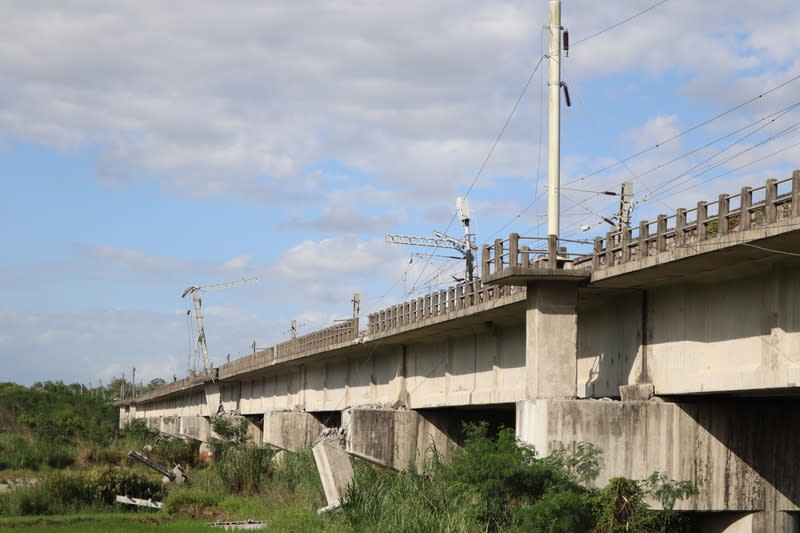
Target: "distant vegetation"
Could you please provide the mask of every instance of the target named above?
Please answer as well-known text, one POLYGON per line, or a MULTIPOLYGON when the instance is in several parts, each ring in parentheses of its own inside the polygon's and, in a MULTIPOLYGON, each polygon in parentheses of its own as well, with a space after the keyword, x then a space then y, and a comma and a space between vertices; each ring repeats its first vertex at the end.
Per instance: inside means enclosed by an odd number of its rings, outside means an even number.
POLYGON ((560 452, 540 459, 532 448, 516 441, 513 431, 505 428, 490 436, 487 424, 467 425, 465 445, 445 462, 432 450, 425 472, 394 472, 355 460, 355 480, 343 507, 320 517, 315 511, 326 503, 311 451, 288 453, 252 444, 246 433, 247 423, 240 418, 220 416, 210 418, 218 439, 213 442, 215 463, 200 462, 197 442, 160 438, 138 420, 124 430, 118 430, 118 409, 110 404, 111 390, 101 391, 48 382, 28 388, 12 384, 0 384, 0 489, 0 526, 36 531, 43 527, 68 530, 136 531, 157 523, 165 531, 191 531, 198 521, 264 519, 271 531, 382 532, 545 532, 552 533, 681 532, 689 527, 686 517, 671 510, 676 501, 698 492, 691 483, 672 481, 657 473, 645 480, 613 479, 604 487, 592 486, 602 464, 601 450, 581 443, 575 453, 560 452), (137 449, 168 466, 181 462, 193 483, 162 485, 161 476, 126 456, 128 449, 137 449), (164 510, 130 508, 113 502, 117 494, 164 501, 164 510), (649 510, 647 502, 658 502, 663 510, 649 510))

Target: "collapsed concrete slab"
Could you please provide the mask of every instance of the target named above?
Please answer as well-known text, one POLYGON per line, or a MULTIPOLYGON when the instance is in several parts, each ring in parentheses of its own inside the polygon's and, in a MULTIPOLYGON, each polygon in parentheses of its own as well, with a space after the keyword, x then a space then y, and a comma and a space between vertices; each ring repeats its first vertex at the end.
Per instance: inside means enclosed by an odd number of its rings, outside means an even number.
POLYGON ((326 439, 319 442, 312 447, 314 457, 318 469, 329 508, 341 505, 353 481, 354 474, 350 458, 336 439, 326 439))

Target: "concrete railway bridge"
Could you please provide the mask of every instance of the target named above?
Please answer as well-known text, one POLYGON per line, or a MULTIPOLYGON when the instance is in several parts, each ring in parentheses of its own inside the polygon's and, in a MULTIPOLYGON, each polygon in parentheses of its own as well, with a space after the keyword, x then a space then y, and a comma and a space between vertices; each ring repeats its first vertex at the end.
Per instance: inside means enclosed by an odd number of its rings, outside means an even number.
POLYGON ((605 466, 600 481, 619 475, 642 479, 658 469, 673 478, 698 481, 702 493, 683 504, 684 510, 699 513, 703 531, 798 531, 800 520, 800 261, 800 170, 791 177, 729 195, 596 238, 591 254, 571 256, 554 237, 538 240, 515 235, 482 247, 481 278, 370 314, 364 330, 355 318, 225 364, 207 374, 194 374, 121 405, 120 424, 139 417, 159 432, 208 440, 210 415, 224 411, 248 417, 255 440, 293 451, 310 445, 326 427, 344 429, 347 452, 398 469, 421 459, 432 444, 445 451, 459 443, 462 420, 484 420, 516 428, 518 437, 533 444, 542 456, 585 440, 604 450, 605 466))

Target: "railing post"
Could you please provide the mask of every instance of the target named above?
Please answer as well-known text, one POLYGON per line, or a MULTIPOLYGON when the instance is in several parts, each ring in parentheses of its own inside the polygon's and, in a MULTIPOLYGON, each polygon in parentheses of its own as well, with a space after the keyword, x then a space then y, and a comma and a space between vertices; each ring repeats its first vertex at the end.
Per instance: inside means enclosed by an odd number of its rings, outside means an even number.
POLYGON ((718 235, 728 234, 729 195, 725 194, 720 194, 718 198, 718 235))
POLYGON ((500 238, 495 240, 494 249, 495 254, 494 261, 494 273, 497 274, 503 270, 503 242, 500 238))
POLYGON ((557 267, 558 239, 556 235, 552 234, 548 236, 548 268, 554 269, 558 268, 557 267))
POLYGON ((765 210, 766 222, 767 224, 775 222, 777 219, 777 207, 775 203, 777 196, 777 180, 773 179, 769 179, 766 183, 765 200, 765 210))
POLYGON ((657 252, 661 252, 666 251, 666 241, 667 223, 667 219, 666 215, 658 215, 657 222, 657 229, 656 246, 657 252))
POLYGON ((428 318, 433 315, 432 310, 432 296, 433 295, 429 294, 424 297, 425 299, 423 309, 425 318, 428 318))
POLYGON ((615 258, 614 254, 613 249, 615 245, 614 240, 614 235, 613 231, 609 231, 606 235, 606 266, 613 266, 615 263, 615 258))
POLYGON ((683 246, 686 241, 685 235, 686 217, 686 209, 682 208, 676 209, 675 236, 675 247, 683 246))
POLYGON ((627 226, 622 226, 620 230, 621 242, 620 241, 621 249, 621 262, 626 262, 630 260, 631 256, 631 249, 630 245, 631 239, 631 228, 627 226))
POLYGON ((448 305, 448 312, 453 312, 456 308, 456 290, 454 287, 450 287, 448 293, 449 298, 448 305))
POLYGON ((445 314, 447 310, 447 290, 443 289, 439 291, 438 314, 445 314))
POLYGON ((792 191, 791 195, 792 201, 792 210, 791 212, 793 217, 800 217, 800 170, 795 170, 792 175, 792 191))
POLYGON ((645 221, 640 221, 639 226, 638 244, 639 256, 640 259, 648 256, 649 254, 647 238, 649 237, 649 222, 645 221))
POLYGON ((600 266, 600 255, 602 252, 602 243, 603 237, 595 237, 594 242, 593 254, 592 259, 592 268, 597 270, 600 266))
POLYGON ((481 277, 486 280, 490 274, 490 268, 489 245, 483 243, 482 248, 482 254, 481 277))
POLYGON ((752 205, 752 188, 747 186, 741 188, 740 195, 740 202, 739 225, 740 230, 743 231, 751 228, 751 214, 750 209, 752 205))
POLYGON ((527 246, 523 246, 520 249, 520 253, 521 265, 524 269, 530 267, 530 248, 527 246))
POLYGON ((696 236, 698 241, 705 240, 707 235, 706 221, 708 209, 707 207, 707 203, 703 201, 699 201, 697 204, 696 213, 696 236))
POLYGON ((509 261, 508 259, 509 268, 514 268, 518 266, 518 251, 519 235, 516 233, 511 233, 509 237, 509 261))

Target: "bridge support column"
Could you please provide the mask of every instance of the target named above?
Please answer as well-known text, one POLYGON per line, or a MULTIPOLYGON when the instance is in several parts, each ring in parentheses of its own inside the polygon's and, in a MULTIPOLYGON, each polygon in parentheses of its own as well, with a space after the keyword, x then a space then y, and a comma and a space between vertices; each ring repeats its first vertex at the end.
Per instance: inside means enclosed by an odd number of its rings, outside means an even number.
POLYGON ((342 424, 347 430, 347 452, 371 462, 399 470, 404 469, 413 464, 421 470, 429 454, 435 452, 446 457, 456 444, 448 434, 447 422, 444 415, 428 415, 412 410, 368 409, 351 408, 343 412, 342 424))
POLYGON ((265 413, 263 427, 263 442, 290 451, 296 451, 311 447, 313 442, 326 426, 309 412, 289 411, 271 411, 265 413))
POLYGON ((577 281, 572 281, 540 279, 527 284, 526 315, 526 400, 517 404, 516 433, 519 438, 532 444, 542 456, 550 452, 547 435, 549 403, 553 400, 576 399, 577 347, 577 281))
POLYGON ((526 316, 526 377, 527 399, 531 400, 556 398, 565 399, 576 398, 577 347, 577 283, 570 281, 550 281, 542 280, 529 283, 527 287, 526 316))

